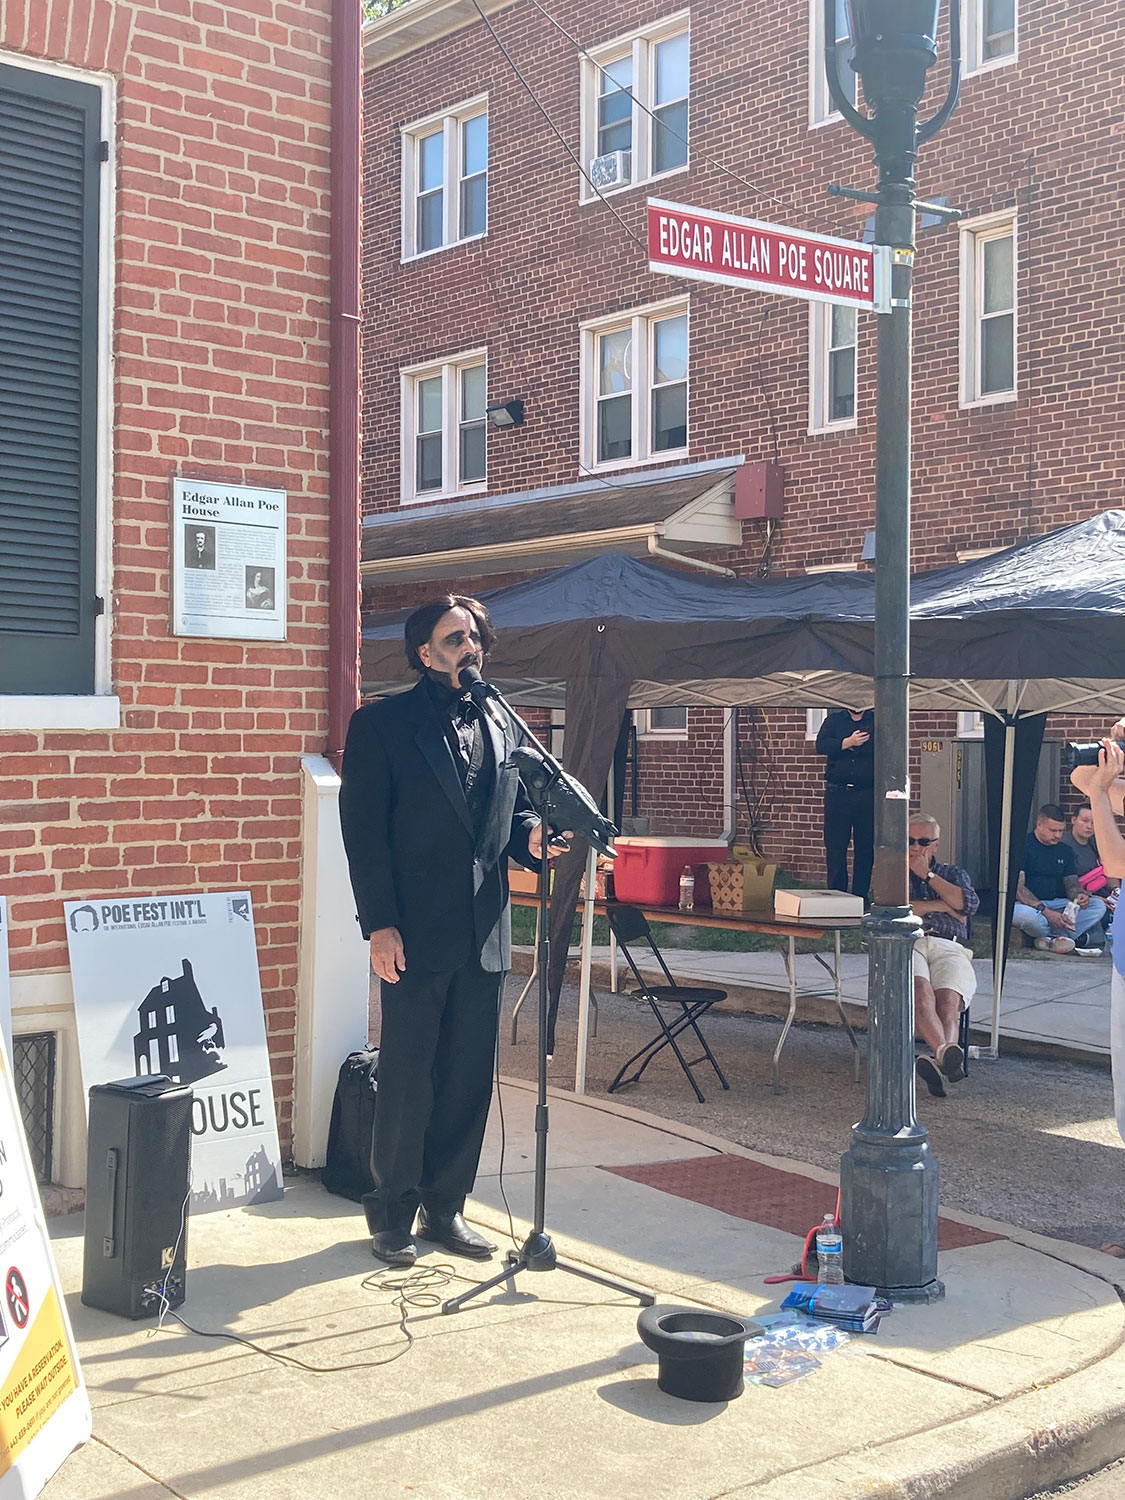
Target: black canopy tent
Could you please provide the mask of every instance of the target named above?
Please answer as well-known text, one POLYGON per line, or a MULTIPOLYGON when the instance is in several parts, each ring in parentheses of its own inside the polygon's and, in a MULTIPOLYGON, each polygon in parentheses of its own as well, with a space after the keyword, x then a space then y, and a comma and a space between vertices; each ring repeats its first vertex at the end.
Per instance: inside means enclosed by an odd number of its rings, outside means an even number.
MULTIPOLYGON (((659 564, 610 553, 483 596, 500 634, 487 674, 514 704, 566 707, 565 754, 567 769, 592 790, 604 787, 625 709, 670 705, 838 706, 869 699, 873 660, 873 581, 868 574, 823 574, 758 582, 704 578, 659 564)), ((1004 950, 1018 858, 1010 833, 1027 815, 1032 783, 1026 775, 1022 806, 1012 802, 1013 777, 1050 710, 1116 715, 1125 694, 1125 512, 1114 511, 974 562, 915 577, 912 588, 912 708, 977 709, 997 720, 986 737, 998 902, 993 1038, 996 1046, 1004 950)), ((371 618, 363 628, 363 691, 369 695, 401 691, 413 681, 402 654, 401 631, 406 609, 371 618)), ((585 853, 577 849, 558 863, 552 919, 552 993, 559 993, 585 853)))

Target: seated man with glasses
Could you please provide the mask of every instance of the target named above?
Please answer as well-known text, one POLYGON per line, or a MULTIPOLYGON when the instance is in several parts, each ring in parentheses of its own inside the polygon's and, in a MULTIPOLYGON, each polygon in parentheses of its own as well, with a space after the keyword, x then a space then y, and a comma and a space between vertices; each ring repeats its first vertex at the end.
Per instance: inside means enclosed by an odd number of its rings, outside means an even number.
POLYGON ((933 1096, 945 1097, 944 1081, 958 1081, 964 1077, 964 1055, 958 1039, 961 1009, 971 1001, 977 986, 968 943, 968 921, 981 904, 966 872, 958 866, 938 863, 935 857, 941 831, 936 819, 920 813, 911 819, 908 831, 908 860, 911 909, 922 918, 923 934, 915 943, 913 958, 916 1033, 934 1050, 934 1058, 921 1054, 916 1060, 916 1071, 933 1096))

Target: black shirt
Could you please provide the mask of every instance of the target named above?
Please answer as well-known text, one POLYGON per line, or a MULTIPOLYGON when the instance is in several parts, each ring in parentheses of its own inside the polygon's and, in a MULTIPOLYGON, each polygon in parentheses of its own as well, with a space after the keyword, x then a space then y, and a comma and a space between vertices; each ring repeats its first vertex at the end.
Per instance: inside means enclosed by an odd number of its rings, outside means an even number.
POLYGON ((825 780, 827 785, 864 788, 872 788, 874 779, 874 710, 867 709, 857 722, 846 708, 828 714, 817 736, 815 748, 817 753, 826 756, 825 780), (866 731, 870 737, 864 744, 852 749, 843 749, 842 741, 857 730, 866 731))
POLYGON ((1064 878, 1076 874, 1074 852, 1067 844, 1043 845, 1032 830, 1027 836, 1023 862, 1024 882, 1028 889, 1042 902, 1065 898, 1064 878))

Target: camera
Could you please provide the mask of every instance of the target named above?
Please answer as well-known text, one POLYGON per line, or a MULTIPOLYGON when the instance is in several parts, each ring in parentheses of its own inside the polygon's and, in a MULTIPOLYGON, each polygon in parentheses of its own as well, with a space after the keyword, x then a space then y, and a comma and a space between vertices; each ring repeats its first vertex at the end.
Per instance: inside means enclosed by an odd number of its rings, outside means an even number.
MULTIPOLYGON (((1097 741, 1088 743, 1068 742, 1063 746, 1062 756, 1063 769, 1068 772, 1079 766, 1096 766, 1099 762, 1099 755, 1102 749, 1102 742, 1097 741)), ((1125 751, 1125 742, 1119 739, 1114 741, 1125 751)))

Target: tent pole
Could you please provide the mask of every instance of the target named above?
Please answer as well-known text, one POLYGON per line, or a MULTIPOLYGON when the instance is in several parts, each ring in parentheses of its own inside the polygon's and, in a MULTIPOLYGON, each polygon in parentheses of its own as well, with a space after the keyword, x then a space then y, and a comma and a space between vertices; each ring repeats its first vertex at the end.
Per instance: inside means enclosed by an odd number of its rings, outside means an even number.
POLYGON ((575 1094, 584 1095, 585 1086, 589 1023, 596 868, 597 855, 594 846, 589 847, 585 876, 585 895, 582 921, 579 1000, 575 1073, 575 1094))
POLYGON ((1005 724, 999 863, 997 882, 997 910, 994 928, 995 940, 993 963, 993 1000, 990 1048, 991 1057, 998 1058, 1000 1019, 1004 966, 1003 957, 1008 939, 1006 923, 1010 855, 1014 760, 1015 724, 1009 717, 1005 724))

